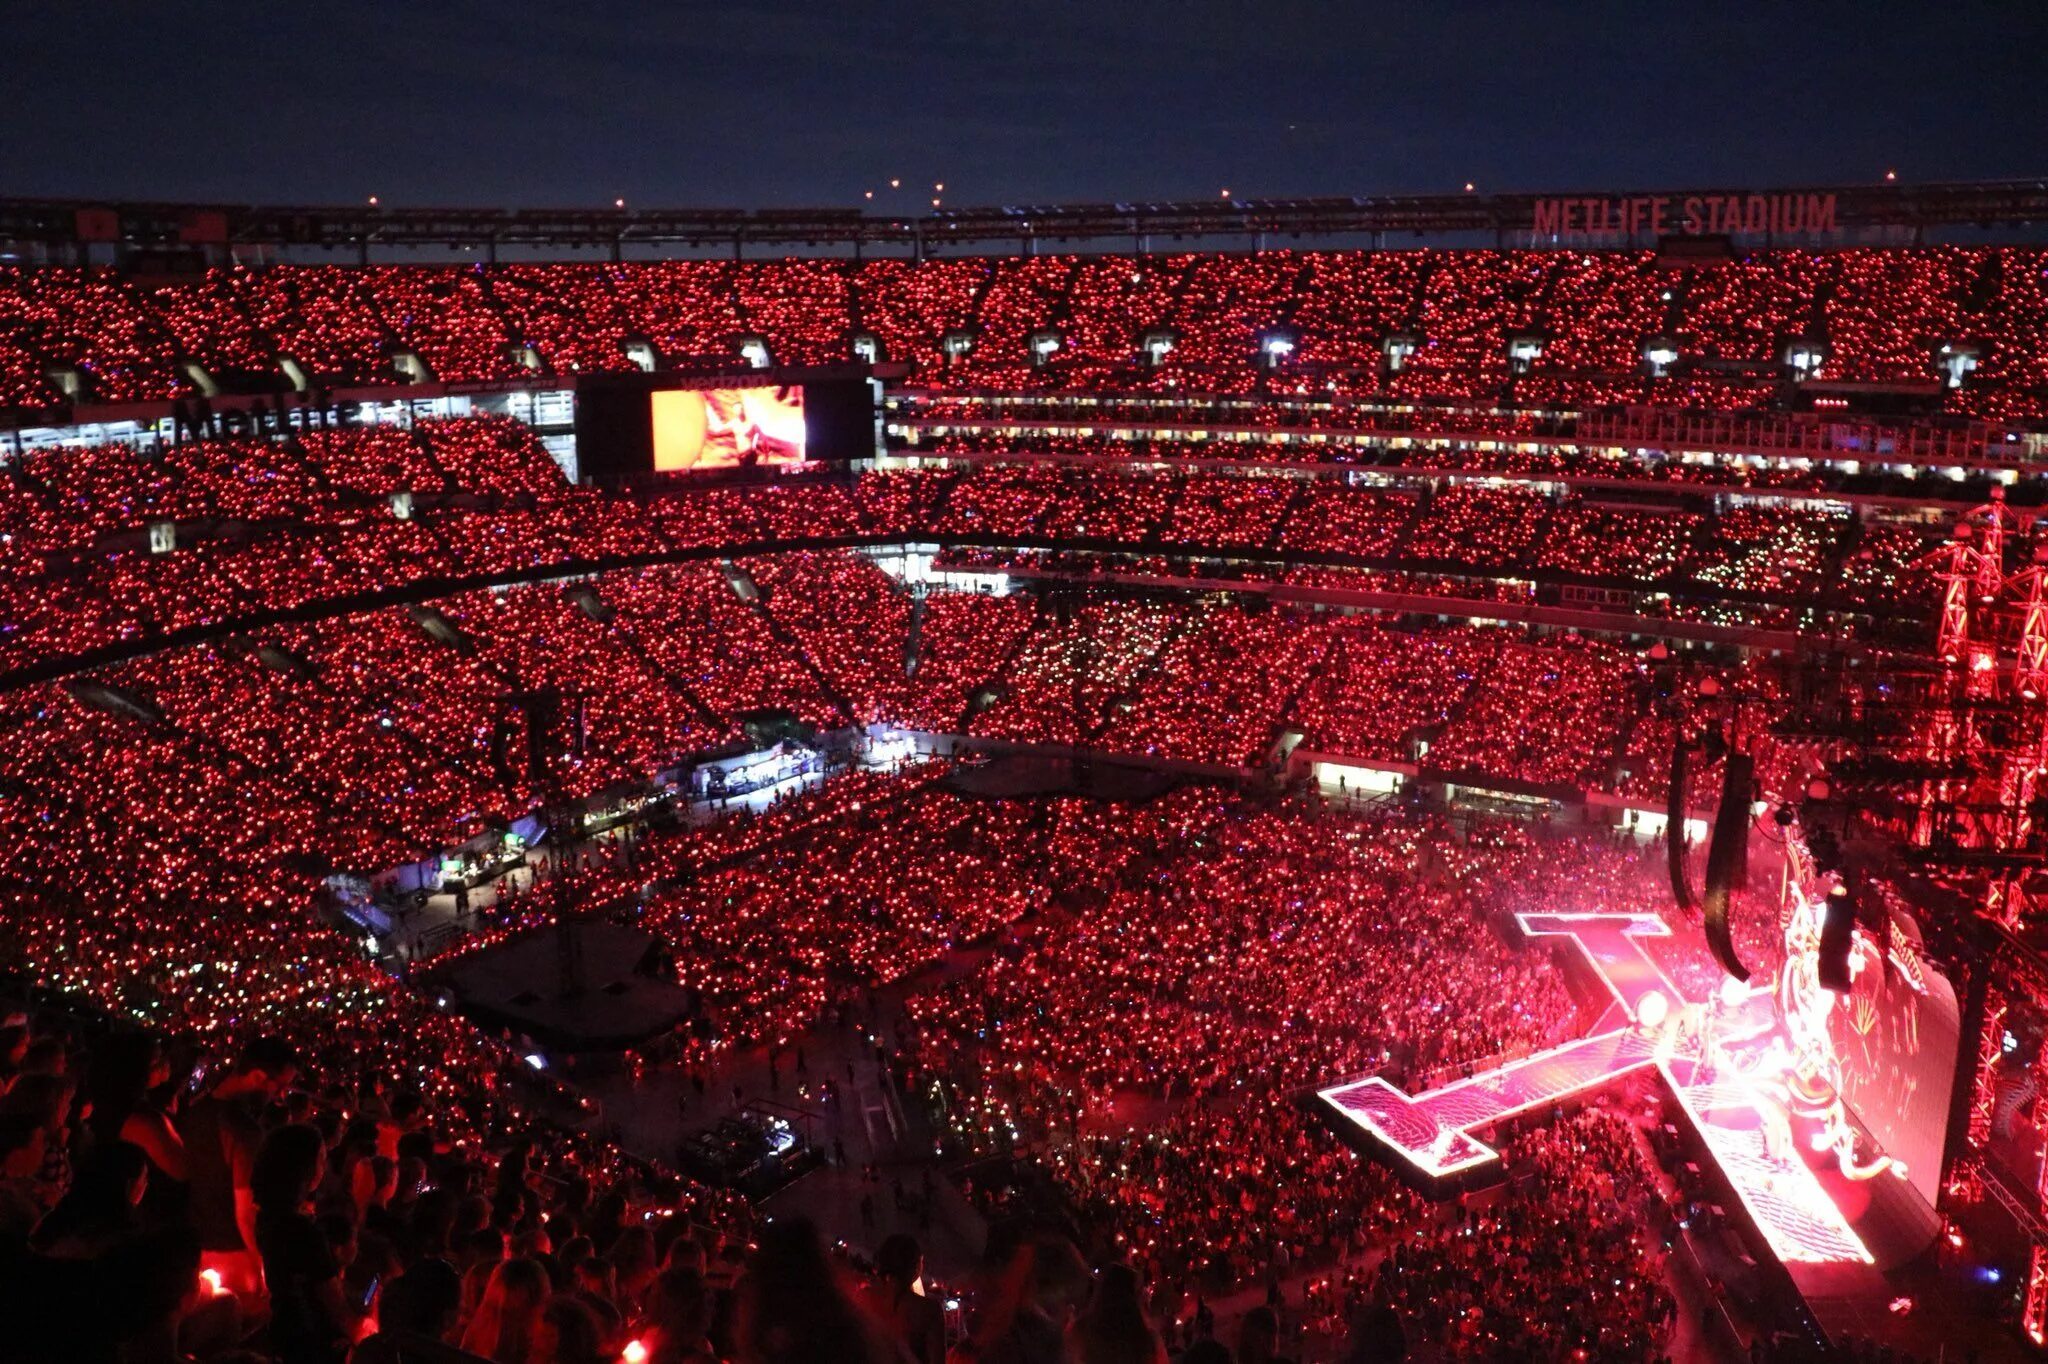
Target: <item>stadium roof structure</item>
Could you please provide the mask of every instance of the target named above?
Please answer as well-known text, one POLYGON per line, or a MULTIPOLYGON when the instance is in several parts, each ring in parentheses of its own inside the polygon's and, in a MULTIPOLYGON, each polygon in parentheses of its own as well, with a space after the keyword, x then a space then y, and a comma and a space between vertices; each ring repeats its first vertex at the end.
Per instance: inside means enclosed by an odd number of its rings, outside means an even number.
POLYGON ((2048 224, 2048 179, 1975 182, 1702 190, 1409 195, 997 206, 941 209, 915 217, 872 215, 856 208, 730 209, 515 209, 360 206, 263 206, 104 200, 0 199, 0 242, 63 251, 106 245, 137 251, 268 245, 368 248, 562 248, 820 246, 925 250, 957 245, 1158 238, 1315 237, 1398 234, 1491 234, 1503 244, 1575 244, 1580 238, 1536 237, 1539 205, 1549 203, 1687 202, 1705 196, 1832 197, 1831 223, 1839 231, 2022 228, 2048 224))

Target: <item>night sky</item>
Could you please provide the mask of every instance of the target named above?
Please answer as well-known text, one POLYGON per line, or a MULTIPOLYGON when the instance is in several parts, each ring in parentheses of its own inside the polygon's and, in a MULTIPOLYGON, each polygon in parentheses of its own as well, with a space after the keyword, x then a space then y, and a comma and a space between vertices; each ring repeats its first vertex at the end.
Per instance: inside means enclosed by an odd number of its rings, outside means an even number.
POLYGON ((513 0, 123 2, 8 0, 0 5, 0 194, 279 202, 477 205, 856 206, 926 212, 937 181, 949 206, 1214 196, 1226 185, 1239 197, 1426 191, 1713 187, 1912 180, 2048 175, 2048 5, 2039 0, 1944 4, 1531 4, 1105 0, 621 5, 513 0))

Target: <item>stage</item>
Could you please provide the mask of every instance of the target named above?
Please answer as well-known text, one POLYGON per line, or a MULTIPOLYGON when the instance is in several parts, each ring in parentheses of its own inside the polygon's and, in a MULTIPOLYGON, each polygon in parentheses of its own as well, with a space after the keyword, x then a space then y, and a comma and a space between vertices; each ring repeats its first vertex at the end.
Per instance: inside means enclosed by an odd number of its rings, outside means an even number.
POLYGON ((1517 914, 1517 923, 1533 942, 1567 942, 1612 1002, 1588 1035, 1425 1093, 1411 1095, 1371 1075, 1318 1090, 1316 1098, 1341 1135, 1390 1159, 1424 1187, 1443 1194, 1503 1175, 1499 1154, 1481 1135, 1512 1117, 1546 1112, 1631 1078, 1655 1076, 1689 1130, 1688 1143, 1713 1182, 1742 1210, 1747 1239, 1779 1266, 1821 1330, 1836 1340, 1889 1325, 1903 1293, 1890 1277, 1924 1261, 1942 1226, 1933 1201, 1941 1154, 1924 1150, 1925 1132, 1947 1112, 1948 1087, 1937 1080, 1954 1068, 1954 1000, 1945 980, 1894 951, 1890 961, 1859 938, 1851 991, 1819 988, 1814 970, 1818 907, 1800 900, 1787 926, 1787 963, 1775 980, 1725 981, 1709 998, 1690 998, 1648 949, 1673 931, 1652 914, 1517 914), (1912 1039, 1911 1048, 1896 1055, 1886 1046, 1895 1035, 1912 1039), (1871 1112, 1867 1123, 1849 1100, 1860 1095, 1871 1112))

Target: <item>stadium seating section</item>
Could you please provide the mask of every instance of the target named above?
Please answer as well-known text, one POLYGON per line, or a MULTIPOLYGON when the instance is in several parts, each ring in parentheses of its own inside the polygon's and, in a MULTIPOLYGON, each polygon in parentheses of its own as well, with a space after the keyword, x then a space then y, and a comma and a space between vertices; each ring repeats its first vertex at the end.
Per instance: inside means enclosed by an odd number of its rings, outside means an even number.
POLYGON ((2031 248, 1761 251, 1733 261, 1670 269, 1646 252, 1406 251, 944 259, 344 267, 281 264, 165 282, 81 269, 0 270, 0 406, 41 407, 61 401, 60 376, 95 403, 159 400, 200 392, 196 369, 227 391, 279 388, 286 358, 311 382, 331 388, 396 382, 395 356, 409 351, 435 380, 462 382, 626 369, 628 341, 645 342, 664 365, 733 362, 742 338, 760 338, 777 364, 842 362, 862 335, 925 383, 1031 391, 1336 393, 1410 400, 1481 399, 1540 409, 1646 403, 1739 410, 1782 397, 1793 343, 1819 348, 1818 380, 1932 386, 1942 345, 1976 346, 1981 364, 1946 406, 1960 414, 2003 419, 2048 414, 2048 254, 2031 248), (1653 337, 1670 341, 1678 360, 1653 380, 1642 356, 1653 337), (1295 344, 1273 373, 1261 370, 1263 343, 1280 336, 1295 344), (1152 333, 1173 339, 1161 365, 1147 363, 1142 343, 1152 333), (945 337, 970 338, 968 354, 948 357, 945 337), (1387 359, 1393 338, 1409 343, 1398 370, 1387 359))
MULTIPOLYGON (((1931 601, 1931 574, 1913 567, 1939 541, 1940 527, 1905 521, 1863 526, 1840 501, 1727 496, 1648 480, 1640 493, 1661 501, 1614 503, 1512 481, 1407 479, 1363 486, 1287 470, 1183 473, 980 456, 941 468, 793 478, 757 486, 610 493, 571 486, 528 427, 508 419, 478 417, 394 427, 312 430, 294 437, 203 440, 139 451, 123 445, 37 450, 0 471, 0 672, 290 615, 434 595, 448 587, 733 550, 933 539, 962 546, 1087 546, 1137 557, 1159 573, 1183 555, 1226 561, 1197 575, 1508 600, 1537 582, 1765 603, 1919 615, 1931 601), (164 522, 176 527, 176 549, 151 553, 147 531, 164 522), (398 491, 414 494, 411 516, 401 520, 389 502, 398 491)), ((902 608, 873 572, 850 578, 832 564, 774 560, 759 571, 774 624, 803 644, 830 630, 847 603, 877 606, 865 621, 900 632, 902 608), (843 604, 815 612, 797 604, 807 596, 843 604)), ((864 661, 834 656, 825 675, 860 684, 901 661, 884 649, 864 661)), ((895 703, 889 688, 849 685, 880 715, 895 703)))

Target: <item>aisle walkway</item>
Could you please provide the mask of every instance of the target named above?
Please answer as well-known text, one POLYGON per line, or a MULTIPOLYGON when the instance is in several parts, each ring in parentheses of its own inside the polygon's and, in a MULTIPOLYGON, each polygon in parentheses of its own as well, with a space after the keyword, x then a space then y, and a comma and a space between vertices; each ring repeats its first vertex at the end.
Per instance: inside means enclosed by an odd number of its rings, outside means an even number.
POLYGON ((669 1068, 652 1073, 636 1087, 625 1074, 587 1084, 627 1149, 668 1161, 686 1135, 706 1129, 750 1104, 764 1101, 816 1114, 815 1139, 833 1161, 765 1201, 766 1212, 808 1215, 826 1236, 871 1253, 891 1231, 911 1231, 925 1247, 930 1275, 958 1283, 979 1263, 986 1235, 986 1224, 938 1167, 929 1132, 912 1107, 906 1107, 877 1060, 875 1040, 892 1041, 905 998, 943 985, 980 965, 988 948, 954 951, 938 969, 870 994, 858 1020, 813 1028, 801 1041, 804 1070, 797 1072, 798 1047, 786 1050, 772 1062, 765 1046, 720 1053, 707 1073, 703 1097, 699 1098, 688 1072, 669 1068), (838 1097, 827 1099, 824 1083, 829 1077, 838 1097))

